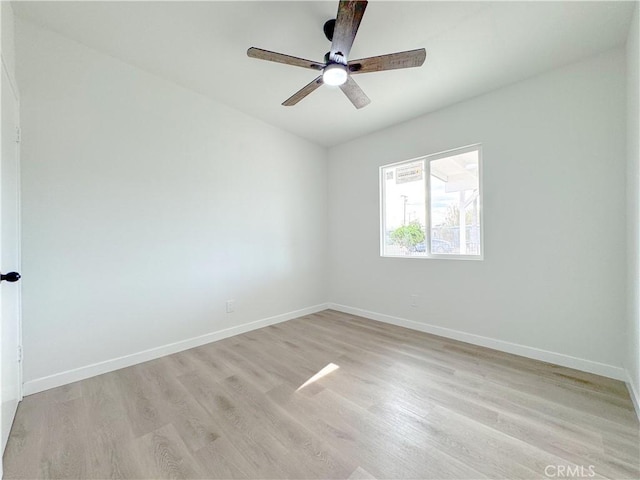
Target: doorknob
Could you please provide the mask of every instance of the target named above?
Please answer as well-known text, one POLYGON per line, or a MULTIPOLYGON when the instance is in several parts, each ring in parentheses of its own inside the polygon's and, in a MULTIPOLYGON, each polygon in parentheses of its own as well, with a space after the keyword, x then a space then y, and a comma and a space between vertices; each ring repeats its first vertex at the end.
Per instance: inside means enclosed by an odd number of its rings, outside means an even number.
POLYGON ((0 274, 0 282, 3 281, 14 282, 18 281, 21 277, 20 273, 14 272, 10 272, 6 274, 0 274))

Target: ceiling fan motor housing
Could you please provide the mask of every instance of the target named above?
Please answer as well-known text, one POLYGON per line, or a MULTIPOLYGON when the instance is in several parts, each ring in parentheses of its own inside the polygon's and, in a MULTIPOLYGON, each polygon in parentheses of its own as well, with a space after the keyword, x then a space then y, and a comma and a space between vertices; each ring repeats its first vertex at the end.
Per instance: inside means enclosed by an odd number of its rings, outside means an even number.
POLYGON ((326 21, 323 27, 323 30, 326 37, 330 42, 333 40, 333 36, 335 27, 336 19, 331 19, 327 21, 326 21))

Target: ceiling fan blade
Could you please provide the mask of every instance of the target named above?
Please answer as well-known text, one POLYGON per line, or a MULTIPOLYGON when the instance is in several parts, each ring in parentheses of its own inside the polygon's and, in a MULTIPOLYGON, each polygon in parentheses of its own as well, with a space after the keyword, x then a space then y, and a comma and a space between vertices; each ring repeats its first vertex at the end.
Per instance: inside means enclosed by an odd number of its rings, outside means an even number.
POLYGON ((323 83, 322 75, 320 75, 289 98, 282 103, 283 106, 292 106, 296 104, 301 100, 321 86, 323 83))
POLYGON ((407 68, 418 67, 424 63, 426 56, 426 52, 424 48, 414 50, 365 58, 348 62, 350 73, 355 74, 407 68))
POLYGON ((345 94, 356 108, 358 109, 362 108, 370 103, 371 101, 356 82, 349 76, 347 80, 344 84, 340 85, 340 88, 345 94))
POLYGON ((330 60, 345 64, 353 43, 368 2, 361 0, 341 0, 339 4, 333 35, 330 53, 330 60))
POLYGON ((322 70, 325 65, 321 63, 316 62, 300 58, 261 49, 254 47, 252 47, 247 50, 247 54, 249 57, 273 62, 317 70, 322 70))

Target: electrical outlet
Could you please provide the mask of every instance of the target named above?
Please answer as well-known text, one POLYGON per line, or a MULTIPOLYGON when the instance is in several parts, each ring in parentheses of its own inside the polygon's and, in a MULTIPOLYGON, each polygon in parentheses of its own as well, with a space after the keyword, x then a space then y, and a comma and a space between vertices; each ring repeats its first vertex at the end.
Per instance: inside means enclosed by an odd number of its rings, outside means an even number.
POLYGON ((235 300, 227 300, 226 303, 226 313, 231 313, 235 311, 235 300))

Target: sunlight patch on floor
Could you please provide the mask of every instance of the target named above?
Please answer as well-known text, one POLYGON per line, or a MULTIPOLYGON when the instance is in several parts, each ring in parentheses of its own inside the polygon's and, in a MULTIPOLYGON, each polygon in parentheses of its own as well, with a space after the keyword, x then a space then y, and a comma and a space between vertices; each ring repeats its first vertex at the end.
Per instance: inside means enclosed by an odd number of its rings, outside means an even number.
POLYGON ((318 380, 331 373, 339 368, 339 366, 333 363, 329 363, 314 375, 304 382, 297 390, 296 388, 296 392, 299 391, 308 385, 318 380))

